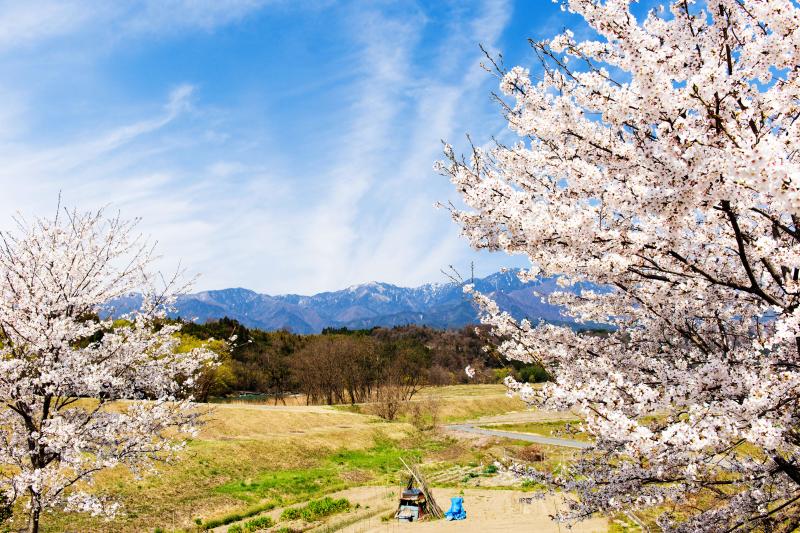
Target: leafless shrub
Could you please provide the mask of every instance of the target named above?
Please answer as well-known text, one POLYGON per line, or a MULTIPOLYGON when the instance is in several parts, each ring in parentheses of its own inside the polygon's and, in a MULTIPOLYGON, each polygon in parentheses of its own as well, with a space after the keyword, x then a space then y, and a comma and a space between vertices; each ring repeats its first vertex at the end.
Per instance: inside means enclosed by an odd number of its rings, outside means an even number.
POLYGON ((535 462, 541 462, 545 460, 545 453, 539 446, 535 445, 528 445, 528 446, 521 448, 515 455, 521 460, 528 463, 535 462))
POLYGON ((439 398, 432 396, 428 396, 418 401, 411 403, 409 407, 411 423, 419 430, 432 430, 438 428, 441 403, 439 398))

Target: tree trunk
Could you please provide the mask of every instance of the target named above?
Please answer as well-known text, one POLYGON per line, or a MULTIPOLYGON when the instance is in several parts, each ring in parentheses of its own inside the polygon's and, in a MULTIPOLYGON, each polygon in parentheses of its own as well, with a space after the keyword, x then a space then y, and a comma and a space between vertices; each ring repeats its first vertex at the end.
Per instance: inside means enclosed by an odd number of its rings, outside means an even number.
POLYGON ((39 525, 41 508, 40 495, 32 490, 30 490, 31 498, 30 504, 31 506, 28 528, 28 533, 39 533, 39 525))
POLYGON ((800 468, 785 459, 781 455, 776 455, 773 459, 778 466, 780 470, 787 474, 788 477, 793 480, 796 484, 800 485, 800 468))

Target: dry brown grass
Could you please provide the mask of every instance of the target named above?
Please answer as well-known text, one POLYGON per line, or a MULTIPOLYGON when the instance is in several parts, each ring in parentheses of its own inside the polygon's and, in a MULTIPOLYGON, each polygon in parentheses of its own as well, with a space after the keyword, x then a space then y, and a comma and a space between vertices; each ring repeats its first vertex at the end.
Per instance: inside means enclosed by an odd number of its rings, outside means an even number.
POLYGON ((506 387, 502 385, 457 385, 440 387, 424 387, 402 411, 399 418, 410 422, 414 416, 414 405, 427 406, 435 402, 438 422, 444 424, 500 414, 515 411, 523 410, 525 406, 519 399, 506 397, 506 387))
POLYGON ((262 439, 273 439, 277 437, 288 437, 300 435, 311 437, 315 434, 331 435, 359 428, 381 426, 389 429, 390 425, 363 415, 321 407, 278 407, 255 405, 228 404, 214 406, 207 417, 207 425, 202 429, 199 437, 204 440, 219 439, 223 440, 262 439))
MULTIPOLYGON (((377 436, 394 440, 402 446, 422 445, 420 435, 410 424, 403 422, 387 423, 375 417, 322 406, 275 406, 240 402, 236 404, 213 404, 206 416, 207 423, 196 439, 192 440, 175 465, 160 465, 156 473, 138 480, 122 467, 98 475, 94 489, 122 503, 125 513, 110 523, 83 515, 49 514, 44 519, 44 532, 152 532, 156 526, 169 530, 193 530, 195 517, 206 519, 241 510, 250 504, 218 489, 226 484, 253 481, 268 471, 316 468, 327 456, 342 450, 370 450, 375 444, 377 436)), ((505 398, 503 386, 481 385, 427 388, 420 393, 421 401, 434 395, 441 406, 441 422, 467 419, 521 409, 520 401, 505 398)), ((351 467, 340 474, 344 485, 370 482, 372 473, 351 467)), ((442 454, 434 460, 448 460, 471 455, 469 446, 456 445, 453 452, 431 450, 432 454, 442 454)))
POLYGON ((254 398, 240 397, 216 398, 214 401, 219 405, 252 405, 283 406, 308 406, 308 401, 306 395, 302 394, 292 394, 276 400, 274 397, 258 397, 254 398))
POLYGON ((544 461, 546 457, 544 452, 539 445, 532 444, 528 446, 523 447, 516 452, 516 456, 521 460, 525 462, 540 462, 544 461))
POLYGON ((69 515, 58 514, 45 516, 43 531, 76 532, 128 532, 151 531, 156 527, 191 530, 196 517, 207 518, 242 509, 243 502, 216 490, 219 486, 238 480, 248 480, 266 471, 313 468, 325 457, 341 449, 364 450, 373 446, 377 435, 400 440, 413 431, 410 425, 401 423, 386 423, 369 416, 338 411, 322 407, 277 408, 257 405, 215 405, 207 416, 207 422, 197 438, 190 442, 175 464, 159 465, 155 473, 137 480, 127 469, 118 468, 101 473, 97 478, 94 490, 111 495, 122 504, 125 512, 112 522, 77 514, 69 515))

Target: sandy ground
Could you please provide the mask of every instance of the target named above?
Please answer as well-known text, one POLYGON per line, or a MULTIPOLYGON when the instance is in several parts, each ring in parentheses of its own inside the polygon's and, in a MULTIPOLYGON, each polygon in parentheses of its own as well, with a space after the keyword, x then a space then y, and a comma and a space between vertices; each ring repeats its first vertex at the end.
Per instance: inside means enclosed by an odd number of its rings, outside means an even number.
MULTIPOLYGON (((607 532, 609 524, 606 518, 599 517, 573 525, 572 529, 554 522, 548 517, 564 505, 561 497, 532 498, 532 493, 519 491, 475 488, 455 489, 436 488, 432 490, 439 504, 445 511, 449 506, 451 497, 463 495, 467 518, 463 521, 450 522, 443 520, 408 523, 385 519, 397 510, 398 487, 372 487, 368 486, 349 489, 328 495, 335 498, 345 497, 358 507, 350 512, 332 517, 312 531, 339 531, 349 533, 383 533, 456 531, 463 532, 506 532, 513 531, 550 533, 572 532, 583 533, 607 532)), ((262 410, 277 411, 288 417, 270 431, 313 434, 323 420, 327 424, 326 431, 334 429, 345 431, 365 421, 357 415, 320 406, 277 406, 256 405, 247 407, 255 411, 262 410)), ((569 412, 547 412, 533 409, 472 420, 466 423, 473 426, 575 419, 576 415, 569 412)), ((226 406, 216 411, 221 414, 222 425, 234 423, 225 416, 226 406)), ((264 514, 277 521, 283 509, 275 509, 264 514)), ((477 435, 454 431, 458 435, 474 441, 477 435)), ((229 525, 214 529, 215 533, 225 533, 229 525)), ((281 522, 281 526, 294 524, 281 522)), ((245 428, 236 428, 240 433, 245 428)))
MULTIPOLYGON (((463 489, 464 506, 467 512, 467 520, 450 522, 443 520, 413 523, 382 520, 383 513, 367 518, 343 528, 339 531, 349 533, 358 533, 445 532, 449 531, 468 532, 508 532, 513 531, 544 533, 555 532, 599 533, 608 531, 608 521, 601 517, 575 524, 571 530, 550 520, 549 515, 555 512, 561 503, 560 498, 553 497, 529 500, 531 493, 503 490, 463 489)), ((461 495, 458 489, 441 489, 434 489, 434 495, 441 507, 445 510, 449 507, 449 498, 461 495)))
MULTIPOLYGON (((433 488, 434 496, 443 510, 449 509, 450 498, 461 495, 464 499, 464 506, 467 512, 467 520, 451 522, 440 520, 411 523, 383 519, 396 511, 399 488, 366 486, 353 488, 331 494, 333 498, 346 497, 354 504, 360 504, 358 509, 334 517, 318 527, 319 532, 335 530, 344 533, 392 533, 463 532, 509 532, 513 531, 543 533, 605 533, 608 529, 608 521, 604 518, 596 518, 576 524, 571 530, 550 520, 549 515, 558 510, 563 501, 556 496, 533 500, 530 492, 490 489, 464 489, 462 495, 459 489, 433 488)), ((277 509, 263 514, 271 517, 277 521, 283 509, 277 509)), ((214 529, 214 533, 225 533, 229 525, 214 529)), ((294 524, 282 522, 281 526, 294 524)))

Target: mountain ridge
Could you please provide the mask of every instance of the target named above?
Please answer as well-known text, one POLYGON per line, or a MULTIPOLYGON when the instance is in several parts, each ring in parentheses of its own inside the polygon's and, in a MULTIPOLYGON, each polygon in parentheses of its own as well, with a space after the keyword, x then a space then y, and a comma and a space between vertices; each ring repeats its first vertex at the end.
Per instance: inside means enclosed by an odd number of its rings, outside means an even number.
MULTIPOLYGON (((463 283, 430 283, 414 287, 403 287, 383 282, 372 281, 336 291, 328 291, 310 295, 289 294, 277 295, 262 294, 243 287, 203 291, 179 296, 172 316, 192 321, 205 322, 226 317, 237 320, 246 326, 269 330, 287 329, 297 333, 318 333, 325 328, 367 329, 375 326, 390 327, 412 324, 425 325, 441 329, 457 328, 478 322, 478 314, 473 302, 463 291, 463 283)), ((518 270, 506 270, 473 280, 476 289, 494 299, 502 309, 518 319, 525 318, 580 327, 559 307, 547 303, 541 299, 558 289, 555 278, 542 278, 529 282, 522 282, 517 275, 518 270)), ((134 296, 112 302, 103 310, 105 315, 119 316, 137 307, 134 296)))

